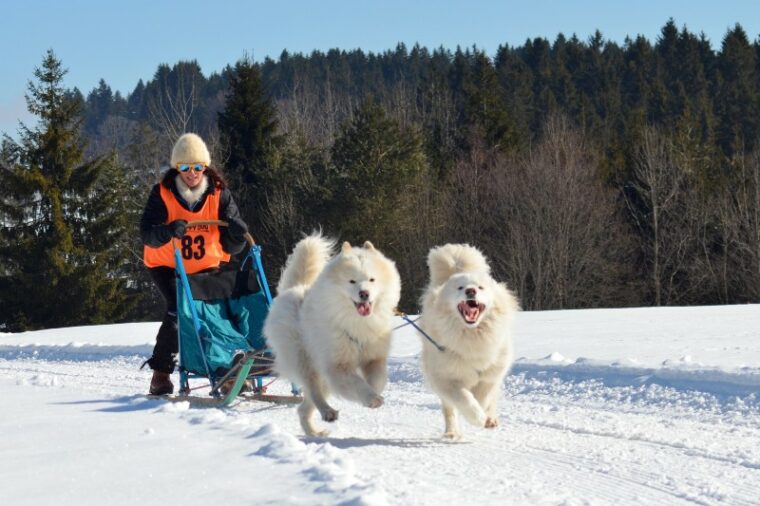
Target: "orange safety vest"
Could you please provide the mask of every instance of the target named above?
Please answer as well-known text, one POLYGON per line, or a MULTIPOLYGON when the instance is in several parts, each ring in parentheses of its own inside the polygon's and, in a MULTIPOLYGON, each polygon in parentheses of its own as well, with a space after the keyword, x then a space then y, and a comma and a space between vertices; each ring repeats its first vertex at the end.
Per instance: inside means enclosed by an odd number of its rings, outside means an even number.
MULTIPOLYGON (((174 242, 180 251, 183 261, 183 266, 189 275, 206 269, 218 267, 221 263, 230 261, 230 255, 222 250, 219 227, 215 225, 201 225, 199 226, 189 226, 181 239, 172 238, 169 242, 157 248, 144 245, 144 263, 148 268, 163 266, 175 268, 174 242)), ((218 220, 221 194, 221 189, 217 188, 208 195, 202 208, 196 211, 190 211, 181 206, 170 190, 163 185, 159 184, 161 197, 167 209, 168 214, 167 223, 180 219, 188 221, 195 221, 218 220)))

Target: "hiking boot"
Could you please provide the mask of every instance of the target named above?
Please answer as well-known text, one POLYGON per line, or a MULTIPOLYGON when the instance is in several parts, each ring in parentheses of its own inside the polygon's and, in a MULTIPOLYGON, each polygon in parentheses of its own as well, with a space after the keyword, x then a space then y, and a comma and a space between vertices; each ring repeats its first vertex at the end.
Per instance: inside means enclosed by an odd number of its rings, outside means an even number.
POLYGON ((149 392, 152 395, 165 395, 172 394, 174 386, 170 379, 170 374, 168 373, 154 370, 149 392))

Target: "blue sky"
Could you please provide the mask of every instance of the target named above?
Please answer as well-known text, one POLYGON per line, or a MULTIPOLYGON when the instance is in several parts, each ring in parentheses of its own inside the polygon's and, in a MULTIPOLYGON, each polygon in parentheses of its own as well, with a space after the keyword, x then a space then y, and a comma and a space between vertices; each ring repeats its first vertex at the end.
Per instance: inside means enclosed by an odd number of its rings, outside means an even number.
POLYGON ((69 71, 63 83, 70 88, 77 87, 86 94, 96 87, 100 78, 125 95, 133 90, 139 79, 150 79, 159 64, 196 59, 207 76, 249 53, 258 62, 269 56, 276 59, 283 50, 306 53, 335 48, 381 52, 403 41, 410 47, 416 42, 429 48, 477 45, 492 55, 501 44, 522 45, 527 38, 544 37, 553 40, 559 32, 586 39, 598 28, 607 39, 622 43, 626 36, 641 34, 654 42, 668 17, 693 32, 704 32, 717 50, 727 30, 739 22, 753 41, 760 35, 760 2, 753 0, 628 0, 530 0, 512 1, 478 0, 457 1, 401 0, 370 1, 354 0, 286 1, 200 0, 137 0, 117 3, 104 0, 0 0, 3 15, 0 24, 0 45, 3 55, 0 65, 0 131, 15 136, 19 119, 33 125, 24 100, 27 84, 48 48, 52 48, 69 71))

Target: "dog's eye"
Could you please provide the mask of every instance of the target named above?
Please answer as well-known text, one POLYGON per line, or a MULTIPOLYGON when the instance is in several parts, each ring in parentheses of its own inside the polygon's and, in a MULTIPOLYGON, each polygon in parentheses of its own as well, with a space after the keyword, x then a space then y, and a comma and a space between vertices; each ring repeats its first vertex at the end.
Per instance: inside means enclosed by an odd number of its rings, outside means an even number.
POLYGON ((348 281, 352 284, 355 284, 356 282, 356 281, 352 279, 353 280, 348 281))
POLYGON ((375 278, 371 278, 370 277, 369 282, 375 282, 375 278))
POLYGON ((463 290, 464 287, 463 286, 459 286, 458 289, 458 290, 462 291, 460 290, 463 290))
POLYGON ((479 291, 480 290, 484 290, 484 287, 482 286, 478 286, 479 291))

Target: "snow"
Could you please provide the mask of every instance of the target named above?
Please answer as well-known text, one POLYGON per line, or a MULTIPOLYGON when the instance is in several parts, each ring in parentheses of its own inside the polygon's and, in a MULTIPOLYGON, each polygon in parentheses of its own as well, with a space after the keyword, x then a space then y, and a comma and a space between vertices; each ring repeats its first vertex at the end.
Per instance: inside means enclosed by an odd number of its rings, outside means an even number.
MULTIPOLYGON (((0 335, 0 390, 4 400, 0 418, 0 504, 241 504, 437 505, 442 504, 760 504, 760 305, 580 310, 520 313, 515 330, 516 363, 506 379, 500 405, 500 426, 493 431, 462 424, 464 440, 453 443, 442 440, 443 422, 438 400, 424 383, 418 364, 420 341, 411 326, 400 328, 394 333, 385 406, 374 411, 335 398, 340 417, 328 438, 303 438, 293 406, 249 402, 222 409, 145 399, 150 373, 138 367, 150 353, 158 323, 89 326, 0 335)), ((290 386, 279 380, 272 388, 284 394, 290 386)))

